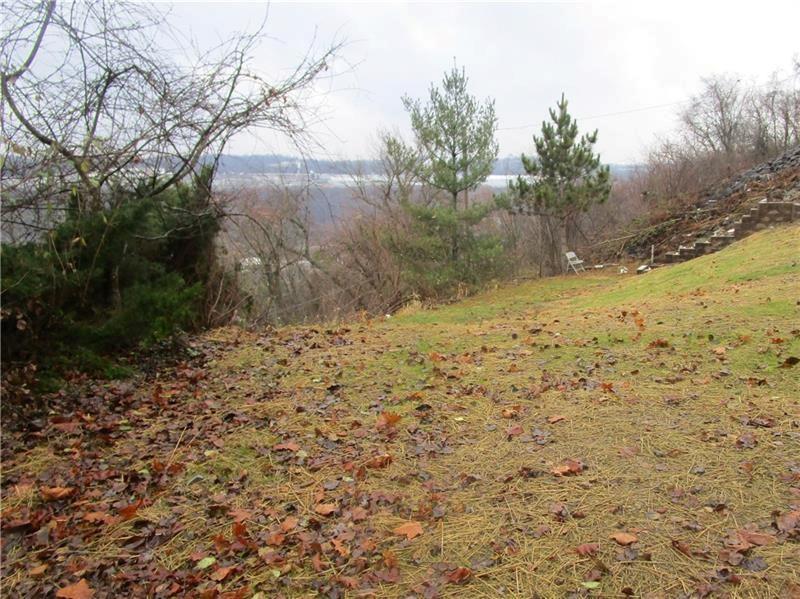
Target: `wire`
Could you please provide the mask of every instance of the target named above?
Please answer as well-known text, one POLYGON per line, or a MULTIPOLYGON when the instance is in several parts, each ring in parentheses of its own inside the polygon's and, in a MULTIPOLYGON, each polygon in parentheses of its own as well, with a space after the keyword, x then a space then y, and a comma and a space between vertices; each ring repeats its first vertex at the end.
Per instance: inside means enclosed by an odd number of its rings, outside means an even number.
MULTIPOLYGON (((691 102, 694 97, 678 101, 631 109, 583 117, 576 117, 575 121, 585 121, 602 118, 617 116, 634 113, 671 107, 691 102)), ((794 74, 778 81, 771 81, 758 85, 752 86, 751 90, 765 87, 769 85, 780 85, 794 78, 794 74)), ((542 124, 540 123, 506 127, 499 127, 497 131, 519 130, 538 127, 542 124)), ((741 81, 737 79, 737 84, 741 81)))
MULTIPOLYGON (((585 121, 602 118, 622 115, 658 109, 680 105, 690 101, 689 99, 680 101, 643 107, 620 111, 582 117, 576 117, 575 121, 585 121)), ((532 128, 541 126, 541 123, 537 123, 533 124, 507 127, 499 127, 497 131, 516 130, 532 128)))

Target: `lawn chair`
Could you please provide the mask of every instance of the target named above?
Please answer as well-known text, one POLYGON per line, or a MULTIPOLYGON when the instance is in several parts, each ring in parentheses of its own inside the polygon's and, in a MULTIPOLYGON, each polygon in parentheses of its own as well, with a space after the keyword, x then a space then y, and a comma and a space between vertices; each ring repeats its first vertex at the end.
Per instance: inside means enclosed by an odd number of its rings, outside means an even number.
POLYGON ((568 263, 568 271, 571 266, 573 271, 577 274, 585 271, 584 262, 578 258, 575 252, 569 251, 565 253, 568 263))

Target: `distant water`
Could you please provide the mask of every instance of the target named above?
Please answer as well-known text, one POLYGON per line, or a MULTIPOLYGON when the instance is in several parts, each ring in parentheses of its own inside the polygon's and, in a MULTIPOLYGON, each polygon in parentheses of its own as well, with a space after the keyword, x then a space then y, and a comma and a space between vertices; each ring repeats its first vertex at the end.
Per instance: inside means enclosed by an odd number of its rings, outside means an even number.
MULTIPOLYGON (((297 174, 280 174, 225 173, 215 177, 215 185, 218 189, 229 190, 240 188, 256 188, 278 186, 285 186, 294 187, 305 186, 327 188, 342 188, 353 187, 356 183, 356 178, 350 175, 305 173, 297 174)), ((508 181, 515 179, 516 175, 490 175, 483 185, 496 189, 503 189, 507 187, 508 181)), ((378 175, 366 175, 359 178, 363 181, 381 182, 382 176, 378 175)))

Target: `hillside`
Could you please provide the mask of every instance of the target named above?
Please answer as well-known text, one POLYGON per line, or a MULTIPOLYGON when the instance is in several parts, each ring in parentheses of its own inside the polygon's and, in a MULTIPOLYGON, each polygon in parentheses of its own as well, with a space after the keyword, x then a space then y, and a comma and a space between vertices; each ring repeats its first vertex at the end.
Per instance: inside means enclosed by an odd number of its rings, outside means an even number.
POLYGON ((797 597, 800 585, 800 225, 757 233, 717 253, 634 277, 602 272, 511 285, 438 309, 407 308, 392 318, 326 327, 292 327, 258 335, 227 327, 193 341, 194 360, 132 384, 75 382, 75 389, 54 402, 52 413, 23 432, 3 435, 3 586, 9 596, 90 597, 178 596, 273 597, 439 597, 690 596, 797 597))

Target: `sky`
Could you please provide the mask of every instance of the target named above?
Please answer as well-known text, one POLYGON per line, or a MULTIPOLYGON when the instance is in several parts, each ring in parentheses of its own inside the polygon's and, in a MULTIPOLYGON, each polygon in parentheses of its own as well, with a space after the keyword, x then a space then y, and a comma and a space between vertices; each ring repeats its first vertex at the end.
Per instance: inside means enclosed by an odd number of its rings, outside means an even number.
MULTIPOLYGON (((471 92, 479 98, 494 98, 501 156, 532 152, 532 137, 563 92, 582 132, 599 129, 597 148, 604 162, 631 163, 642 161, 657 139, 674 131, 677 113, 686 100, 701 89, 701 78, 717 74, 733 75, 760 86, 776 71, 782 79, 790 75, 793 57, 800 59, 800 2, 629 2, 539 3, 410 3, 188 2, 171 4, 169 20, 203 44, 251 29, 267 14, 266 38, 253 58, 253 67, 266 77, 280 78, 310 50, 322 51, 328 43, 345 42, 326 77, 318 83, 309 101, 318 117, 311 128, 318 158, 367 158, 376 155, 378 131, 393 131, 410 138, 409 121, 401 97, 426 98, 431 83, 440 83, 443 73, 455 64, 466 69, 471 92)), ((285 141, 270 132, 241 135, 230 144, 228 153, 257 154, 292 151, 285 141)))

